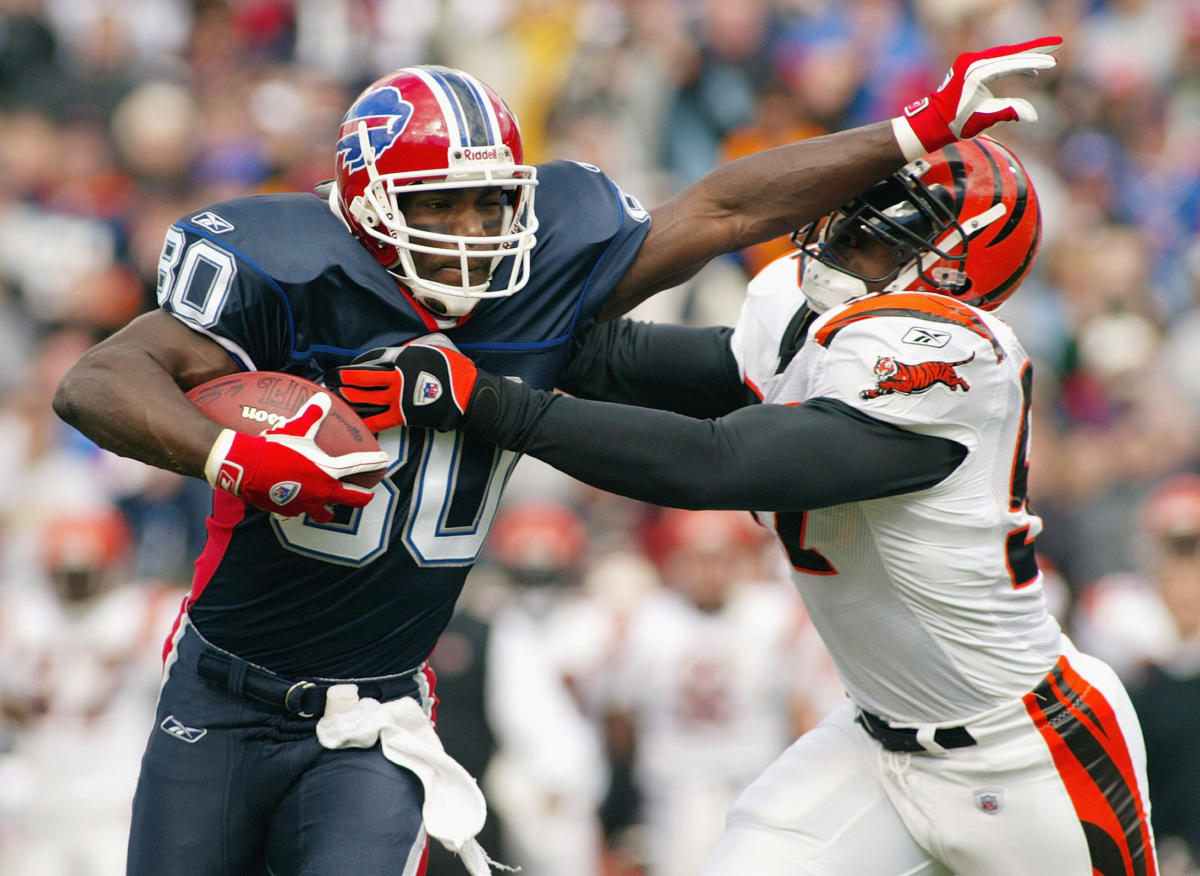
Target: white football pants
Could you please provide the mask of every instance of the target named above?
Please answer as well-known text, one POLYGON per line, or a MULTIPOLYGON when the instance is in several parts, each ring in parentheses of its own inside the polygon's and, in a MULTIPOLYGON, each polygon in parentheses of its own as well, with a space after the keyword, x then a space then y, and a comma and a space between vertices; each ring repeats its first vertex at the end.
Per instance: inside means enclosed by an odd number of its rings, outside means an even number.
POLYGON ((907 874, 978 876, 1119 876, 1154 876, 1158 871, 1150 828, 1143 739, 1133 708, 1116 674, 1100 660, 1071 651, 1033 692, 964 723, 978 745, 918 754, 887 751, 855 722, 856 708, 846 703, 794 743, 743 792, 728 814, 726 830, 701 876, 800 876, 901 876, 907 874))

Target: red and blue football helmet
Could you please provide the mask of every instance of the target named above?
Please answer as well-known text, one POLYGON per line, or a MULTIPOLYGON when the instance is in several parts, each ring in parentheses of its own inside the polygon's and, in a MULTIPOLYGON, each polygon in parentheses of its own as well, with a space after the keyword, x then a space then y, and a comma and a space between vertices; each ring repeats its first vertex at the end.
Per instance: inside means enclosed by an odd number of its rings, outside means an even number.
POLYGON ((459 317, 471 312, 480 299, 509 296, 527 284, 537 224, 534 208, 536 168, 525 164, 518 122, 501 98, 484 83, 462 71, 436 66, 416 66, 399 69, 368 86, 355 100, 342 120, 337 142, 335 185, 329 200, 357 238, 380 263, 394 273, 420 303, 438 316, 459 317), (504 216, 500 235, 472 237, 418 229, 408 225, 399 204, 401 196, 424 190, 462 189, 493 186, 503 191, 504 216), (419 276, 413 262, 413 252, 445 255, 448 250, 460 257, 461 283, 440 283, 419 276), (471 285, 468 266, 477 259, 491 260, 487 281, 471 285), (506 258, 512 261, 507 281, 491 290, 492 276, 506 258))

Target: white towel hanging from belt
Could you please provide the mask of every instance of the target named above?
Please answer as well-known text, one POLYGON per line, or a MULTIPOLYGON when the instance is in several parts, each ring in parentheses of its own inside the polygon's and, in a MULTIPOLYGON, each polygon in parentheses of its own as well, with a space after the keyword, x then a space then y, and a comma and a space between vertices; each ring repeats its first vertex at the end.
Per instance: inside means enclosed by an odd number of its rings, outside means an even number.
POLYGON ((355 684, 339 684, 328 689, 324 716, 316 724, 316 735, 325 748, 370 748, 379 740, 383 754, 391 761, 413 772, 424 785, 425 798, 422 813, 426 832, 460 857, 471 876, 489 876, 492 867, 512 872, 516 870, 491 860, 475 838, 486 820, 486 802, 474 778, 458 763, 446 753, 430 721, 415 698, 404 697, 384 703, 371 698, 359 698, 355 684))

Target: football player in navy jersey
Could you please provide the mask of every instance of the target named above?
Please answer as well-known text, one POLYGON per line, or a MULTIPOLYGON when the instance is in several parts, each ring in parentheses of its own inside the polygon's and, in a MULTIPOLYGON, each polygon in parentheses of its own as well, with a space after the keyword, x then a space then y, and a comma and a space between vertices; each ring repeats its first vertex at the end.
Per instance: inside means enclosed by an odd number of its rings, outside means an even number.
MULTIPOLYGON (((556 385, 589 328, 688 278, 714 257, 780 235, 821 215, 919 155, 1001 122, 1036 118, 1027 101, 992 96, 988 84, 999 76, 1049 69, 1060 39, 1048 38, 960 56, 943 85, 892 120, 767 151, 723 166, 649 213, 596 168, 568 161, 525 165, 517 122, 497 94, 466 72, 437 67, 407 67, 380 79, 354 99, 338 132, 333 180, 317 194, 258 195, 225 201, 191 212, 168 229, 159 268, 158 310, 140 317, 84 355, 62 380, 54 402, 57 413, 107 449, 207 481, 215 487, 208 542, 196 562, 193 586, 166 647, 164 684, 135 796, 128 869, 131 874, 300 873, 420 873, 427 835, 456 850, 471 873, 487 873, 490 862, 474 840, 486 812, 477 787, 441 749, 432 730, 433 682, 425 664, 485 537, 517 454, 462 433, 403 427, 380 429, 382 452, 330 457, 311 440, 327 410, 318 395, 290 421, 255 437, 223 429, 193 408, 183 393, 204 381, 242 370, 279 370, 317 379, 333 373, 346 395, 401 391, 402 372, 387 365, 397 347, 440 331, 475 365, 543 390, 556 385), (370 490, 340 480, 349 474, 386 468, 386 478, 370 490)), ((454 401, 418 374, 416 387, 433 412, 454 401)))

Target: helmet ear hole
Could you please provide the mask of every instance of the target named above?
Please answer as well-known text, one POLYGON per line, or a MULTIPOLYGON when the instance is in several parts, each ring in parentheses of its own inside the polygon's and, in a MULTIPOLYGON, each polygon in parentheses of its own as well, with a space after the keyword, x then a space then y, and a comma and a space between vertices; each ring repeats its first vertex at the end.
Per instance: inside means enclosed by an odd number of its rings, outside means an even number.
POLYGON ((361 223, 373 228, 380 224, 379 218, 375 210, 366 200, 363 196, 360 195, 353 198, 349 204, 348 211, 352 217, 361 223))
POLYGON ((961 295, 969 288, 969 279, 963 271, 948 267, 936 267, 930 271, 931 278, 940 286, 954 290, 954 294, 961 295))

